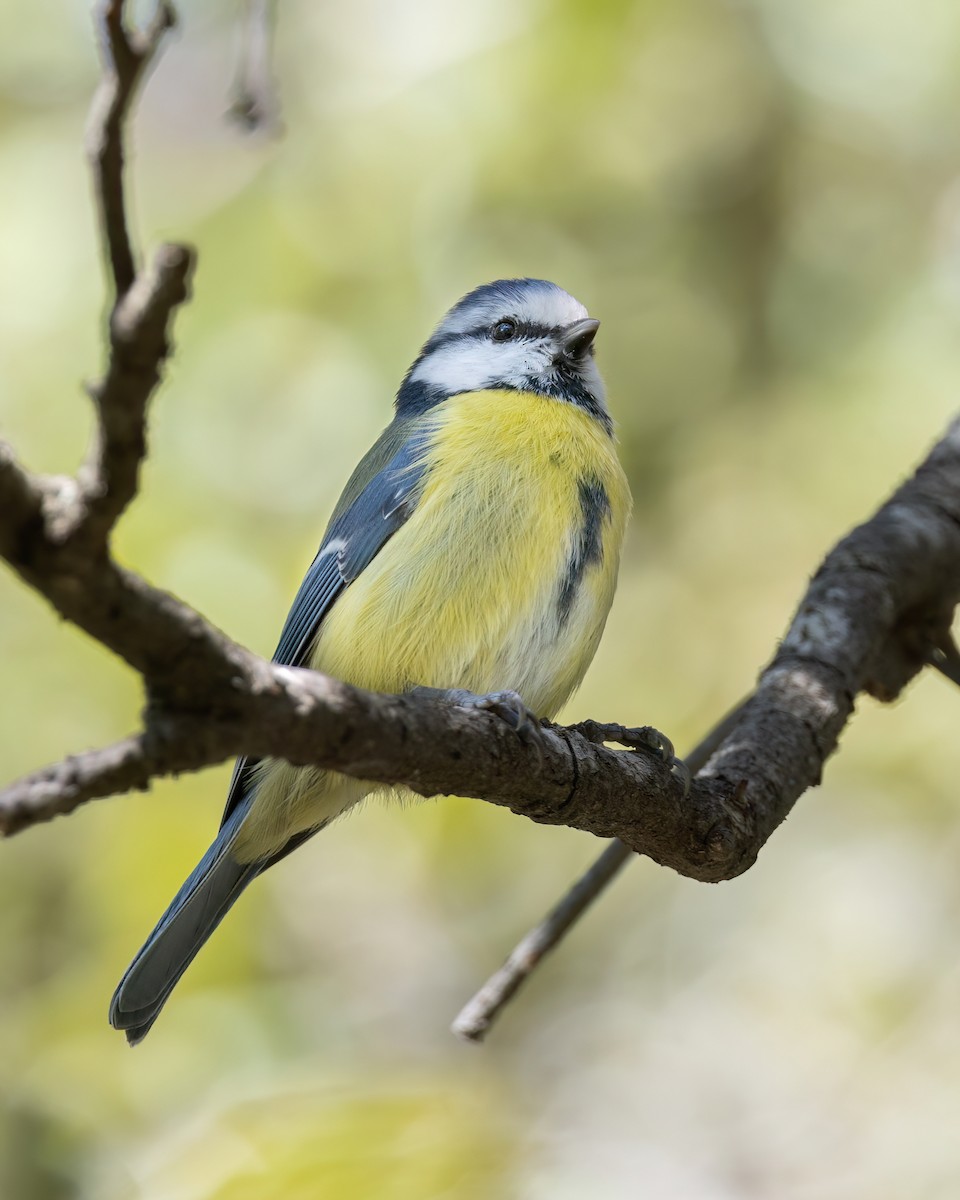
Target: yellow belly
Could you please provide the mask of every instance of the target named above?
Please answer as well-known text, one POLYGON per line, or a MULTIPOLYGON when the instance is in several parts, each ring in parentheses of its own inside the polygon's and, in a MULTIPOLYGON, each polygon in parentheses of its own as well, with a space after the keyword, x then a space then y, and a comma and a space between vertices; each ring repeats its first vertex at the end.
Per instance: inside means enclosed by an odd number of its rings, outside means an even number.
MULTIPOLYGON (((630 504, 629 491, 610 439, 595 419, 573 405, 524 393, 484 392, 453 397, 423 417, 432 432, 425 455, 429 466, 422 493, 413 514, 334 604, 322 624, 309 662, 312 667, 363 688, 398 693, 418 685, 483 693, 512 688, 538 716, 553 717, 580 682, 596 650, 614 594, 622 539, 630 504), (584 568, 565 612, 557 601, 583 521, 580 488, 583 479, 597 480, 606 494, 608 507, 600 532, 600 553, 584 568)), ((327 772, 272 763, 264 766, 259 793, 240 839, 251 858, 278 848, 288 837, 344 810, 372 789, 370 785, 327 772)))

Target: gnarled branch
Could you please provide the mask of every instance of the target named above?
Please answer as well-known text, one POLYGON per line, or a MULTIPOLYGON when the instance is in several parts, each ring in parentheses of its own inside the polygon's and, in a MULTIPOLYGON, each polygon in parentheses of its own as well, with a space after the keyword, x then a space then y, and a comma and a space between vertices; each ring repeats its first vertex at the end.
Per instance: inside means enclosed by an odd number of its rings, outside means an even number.
MULTIPOLYGON (((369 693, 315 673, 271 664, 243 649, 183 604, 105 559, 75 559, 50 540, 37 544, 23 575, 67 616, 125 658, 143 675, 152 701, 147 714, 147 731, 163 725, 169 744, 156 775, 192 770, 241 752, 312 763, 385 784, 402 784, 423 795, 455 793, 489 800, 542 823, 561 824, 621 840, 631 848, 696 879, 718 881, 745 871, 801 793, 816 783, 861 690, 889 699, 896 694, 944 640, 960 589, 960 422, 955 423, 915 475, 870 520, 843 539, 817 572, 777 653, 686 797, 663 760, 642 751, 620 752, 592 742, 575 728, 543 727, 538 745, 526 743, 491 715, 463 711, 418 695, 395 697, 369 693)), ((30 778, 0 794, 0 827, 9 830, 53 816, 47 791, 30 778)), ((104 777, 86 772, 70 805, 117 790, 116 768, 112 762, 104 777)))
POLYGON ((0 791, 0 833, 13 834, 98 797, 148 785, 155 778, 199 769, 237 754, 270 755, 432 795, 454 793, 488 800, 541 823, 561 824, 620 840, 625 850, 609 851, 606 866, 552 927, 554 941, 627 852, 641 853, 696 879, 718 882, 745 871, 803 791, 816 784, 861 690, 889 700, 933 657, 951 663, 948 629, 960 592, 960 422, 954 423, 915 474, 870 519, 838 543, 814 577, 776 654, 746 702, 712 742, 710 754, 687 795, 661 757, 642 749, 612 750, 588 727, 544 726, 535 744, 523 740, 492 715, 461 710, 420 695, 390 696, 369 693, 315 673, 271 664, 230 640, 192 608, 117 565, 108 548, 110 529, 134 495, 145 446, 146 408, 169 350, 169 326, 177 306, 186 300, 193 253, 183 246, 162 246, 151 267, 138 271, 127 234, 122 175, 122 127, 136 83, 172 16, 165 4, 142 38, 124 33, 122 0, 105 4, 106 79, 95 107, 96 182, 116 297, 109 324, 110 361, 104 379, 93 388, 100 426, 91 459, 75 479, 35 477, 18 465, 10 448, 0 447, 0 555, 62 614, 128 663, 143 679, 147 699, 142 729, 116 745, 55 764, 0 791))

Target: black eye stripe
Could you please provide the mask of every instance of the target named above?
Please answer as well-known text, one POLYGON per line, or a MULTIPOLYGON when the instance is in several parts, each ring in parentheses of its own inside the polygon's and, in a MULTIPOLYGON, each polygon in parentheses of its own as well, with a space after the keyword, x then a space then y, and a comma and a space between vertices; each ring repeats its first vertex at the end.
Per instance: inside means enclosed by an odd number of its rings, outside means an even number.
MULTIPOLYGON (((421 351, 425 355, 433 352, 441 347, 457 341, 483 341, 490 340, 493 326, 488 322, 465 331, 442 333, 431 338, 421 351)), ((500 320, 512 320, 515 326, 515 330, 509 339, 510 342, 539 340, 557 333, 555 329, 539 323, 523 321, 516 318, 500 318, 500 320)))
MULTIPOLYGON (((514 325, 514 330, 511 336, 511 340, 534 340, 548 336, 555 331, 546 326, 532 322, 526 322, 516 318, 505 318, 501 320, 508 320, 514 325)), ((471 332, 478 336, 483 336, 490 329, 481 327, 471 332)))
POLYGON ((509 322, 514 328, 510 337, 510 342, 533 341, 540 337, 550 337, 556 330, 551 329, 549 325, 540 325, 530 320, 521 320, 516 317, 501 317, 491 325, 479 325, 474 329, 470 330, 466 336, 483 338, 490 337, 492 331, 499 325, 509 322))
MULTIPOLYGON (((596 396, 590 383, 573 364, 565 362, 562 355, 555 360, 551 353, 548 368, 537 373, 535 360, 528 378, 518 381, 514 368, 506 369, 514 361, 507 355, 502 361, 493 350, 492 333, 494 325, 509 318, 502 316, 494 323, 490 319, 467 330, 437 332, 429 339, 410 368, 399 389, 396 401, 398 414, 413 415, 427 411, 464 390, 461 385, 449 390, 442 382, 413 377, 427 360, 441 348, 455 354, 453 347, 459 343, 465 348, 485 344, 491 348, 490 358, 481 360, 489 363, 489 376, 479 379, 482 373, 478 367, 478 385, 485 389, 532 393, 577 405, 596 419, 607 434, 612 436, 613 425, 603 403, 601 386, 596 396), (506 364, 500 378, 492 378, 499 373, 497 366, 499 360, 506 364)), ((516 323, 516 331, 505 345, 557 338, 563 327, 510 318, 516 323)))

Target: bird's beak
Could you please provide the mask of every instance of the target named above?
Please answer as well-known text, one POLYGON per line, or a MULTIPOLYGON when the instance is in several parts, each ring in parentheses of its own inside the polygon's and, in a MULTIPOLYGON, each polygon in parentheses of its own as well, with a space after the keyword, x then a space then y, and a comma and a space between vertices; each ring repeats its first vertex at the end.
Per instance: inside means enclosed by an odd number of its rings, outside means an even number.
POLYGON ((562 349, 565 354, 575 358, 581 358, 591 346, 601 323, 596 319, 586 318, 572 324, 565 329, 561 336, 562 349))

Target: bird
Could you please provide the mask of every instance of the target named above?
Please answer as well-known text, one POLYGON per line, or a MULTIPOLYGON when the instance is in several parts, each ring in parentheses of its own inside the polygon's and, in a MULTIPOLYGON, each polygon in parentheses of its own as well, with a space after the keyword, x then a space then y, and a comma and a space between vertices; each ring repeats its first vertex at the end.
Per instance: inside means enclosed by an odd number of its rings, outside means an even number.
MULTIPOLYGON (((420 690, 467 708, 489 708, 520 731, 554 717, 579 685, 597 649, 614 596, 631 497, 617 449, 593 342, 600 325, 572 295, 546 279, 518 278, 485 283, 465 295, 443 317, 406 373, 396 395, 393 419, 350 476, 283 626, 273 662, 315 669, 364 689, 392 693, 420 690)), ((242 758, 235 764, 219 833, 127 969, 111 1001, 109 1022, 136 1045, 149 1031, 182 974, 244 889, 258 876, 381 786, 313 766, 293 766, 281 760, 242 758)))

